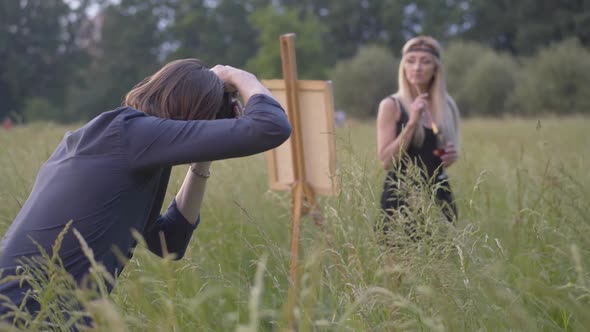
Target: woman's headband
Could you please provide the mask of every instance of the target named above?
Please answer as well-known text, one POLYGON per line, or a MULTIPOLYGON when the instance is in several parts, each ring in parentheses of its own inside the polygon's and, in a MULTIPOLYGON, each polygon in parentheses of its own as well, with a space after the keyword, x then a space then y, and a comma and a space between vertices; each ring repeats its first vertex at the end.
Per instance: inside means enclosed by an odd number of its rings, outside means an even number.
POLYGON ((432 46, 422 42, 423 43, 418 43, 413 45, 408 48, 404 54, 404 55, 413 52, 425 52, 430 54, 434 56, 438 59, 440 59, 440 53, 433 47, 432 46))

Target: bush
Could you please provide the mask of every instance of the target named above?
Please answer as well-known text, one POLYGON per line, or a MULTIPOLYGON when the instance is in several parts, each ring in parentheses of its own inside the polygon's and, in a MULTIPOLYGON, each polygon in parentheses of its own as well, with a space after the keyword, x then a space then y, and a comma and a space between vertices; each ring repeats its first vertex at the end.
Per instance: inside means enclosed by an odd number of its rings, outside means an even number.
POLYGON ((352 58, 338 62, 329 74, 333 81, 335 102, 337 109, 345 111, 349 115, 360 117, 374 116, 377 112, 378 105, 383 98, 389 94, 395 92, 397 84, 397 70, 398 62, 392 54, 385 48, 377 46, 366 46, 359 49, 358 53, 352 58))
POLYGON ((459 42, 451 45, 445 53, 447 75, 448 91, 454 98, 463 115, 498 115, 506 110, 507 102, 514 88, 518 66, 512 56, 498 53, 490 48, 474 43, 459 42))
POLYGON ((483 55, 494 51, 493 50, 481 44, 473 42, 456 41, 451 43, 443 50, 442 57, 442 61, 445 69, 447 80, 447 86, 449 93, 457 99, 461 89, 465 86, 464 79, 469 70, 473 67, 479 58, 483 55))
POLYGON ((517 63, 512 56, 504 54, 500 54, 489 52, 480 57, 478 60, 465 76, 463 86, 458 97, 464 114, 493 115, 497 115, 507 111, 507 104, 516 83, 516 73, 518 69, 517 63))
POLYGON ((542 50, 533 58, 526 61, 510 103, 517 111, 526 114, 551 113, 565 114, 580 113, 590 113, 590 51, 582 46, 577 39, 569 39, 542 50))

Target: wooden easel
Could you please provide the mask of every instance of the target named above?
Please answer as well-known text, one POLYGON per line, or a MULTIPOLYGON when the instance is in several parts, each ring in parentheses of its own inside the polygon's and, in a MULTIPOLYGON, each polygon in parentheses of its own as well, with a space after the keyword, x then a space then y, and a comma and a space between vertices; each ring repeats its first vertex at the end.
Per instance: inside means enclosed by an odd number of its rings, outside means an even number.
POLYGON ((286 309, 290 331, 296 331, 297 327, 294 317, 294 310, 297 300, 297 293, 298 289, 297 276, 299 253, 299 237, 301 217, 307 213, 312 212, 316 223, 321 227, 322 223, 318 205, 313 191, 306 179, 305 168, 301 130, 301 123, 299 115, 299 104, 297 84, 298 78, 294 43, 295 33, 281 35, 280 42, 282 66, 286 90, 287 108, 288 115, 292 128, 291 143, 294 177, 294 181, 292 191, 292 202, 291 245, 288 298, 286 309))

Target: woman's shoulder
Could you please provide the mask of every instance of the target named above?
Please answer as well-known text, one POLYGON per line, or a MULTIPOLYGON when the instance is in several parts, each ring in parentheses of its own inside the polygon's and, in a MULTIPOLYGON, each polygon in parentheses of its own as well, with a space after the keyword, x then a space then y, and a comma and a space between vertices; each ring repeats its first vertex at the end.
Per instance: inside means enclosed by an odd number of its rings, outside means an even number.
POLYGON ((405 107, 401 97, 397 94, 392 94, 383 98, 380 103, 380 109, 384 108, 383 109, 394 113, 398 115, 402 113, 405 113, 405 107))
POLYGON ((399 101, 396 96, 397 95, 392 94, 384 97, 380 102, 380 108, 382 108, 389 109, 394 111, 398 110, 398 107, 399 101))
POLYGON ((398 99, 398 98, 396 94, 390 94, 382 98, 381 102, 390 103, 396 103, 398 99))
POLYGON ((392 121, 396 123, 401 119, 403 106, 401 108, 399 100, 396 95, 388 95, 382 99, 379 105, 378 116, 379 119, 383 119, 383 121, 390 122, 392 121))

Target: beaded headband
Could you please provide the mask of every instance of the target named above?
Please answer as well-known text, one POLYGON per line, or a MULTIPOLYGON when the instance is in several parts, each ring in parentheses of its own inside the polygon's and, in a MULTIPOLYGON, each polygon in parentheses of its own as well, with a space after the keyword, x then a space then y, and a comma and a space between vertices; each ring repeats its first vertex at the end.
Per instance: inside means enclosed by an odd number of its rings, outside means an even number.
POLYGON ((440 55, 438 51, 433 47, 427 44, 422 42, 411 46, 408 49, 404 54, 404 55, 412 52, 425 52, 430 54, 434 56, 438 59, 440 59, 440 55))

